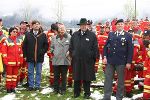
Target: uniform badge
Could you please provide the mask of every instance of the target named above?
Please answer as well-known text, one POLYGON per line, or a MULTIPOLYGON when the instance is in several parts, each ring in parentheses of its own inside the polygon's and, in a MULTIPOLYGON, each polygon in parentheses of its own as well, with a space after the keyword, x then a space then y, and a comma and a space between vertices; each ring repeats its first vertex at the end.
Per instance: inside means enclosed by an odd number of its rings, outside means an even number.
POLYGON ((89 38, 86 38, 86 41, 89 41, 89 38))
POLYGON ((126 42, 125 38, 121 38, 122 46, 126 45, 125 44, 125 40, 126 42))

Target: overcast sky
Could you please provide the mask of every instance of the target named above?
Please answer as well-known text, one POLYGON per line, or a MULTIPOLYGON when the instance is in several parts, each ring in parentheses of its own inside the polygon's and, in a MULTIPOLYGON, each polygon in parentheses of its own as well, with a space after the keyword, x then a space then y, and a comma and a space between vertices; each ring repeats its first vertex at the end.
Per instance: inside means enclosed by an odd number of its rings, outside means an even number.
MULTIPOLYGON (((94 20, 95 19, 99 19, 116 17, 121 18, 121 17, 125 17, 123 10, 124 10, 124 5, 125 5, 127 1, 131 1, 132 3, 136 0, 62 0, 63 4, 63 19, 68 20, 75 19, 79 19, 82 17, 86 17, 86 18, 94 20)), ((56 0, 0 0, 0 5, 1 3, 0 10, 0 14, 1 16, 10 15, 14 13, 15 12, 20 12, 22 8, 26 7, 26 5, 28 5, 32 8, 30 9, 38 9, 38 10, 40 14, 43 18, 48 18, 53 19, 55 13, 54 9, 56 5, 56 0)), ((143 17, 148 16, 150 17, 150 0, 137 0, 137 4, 138 16, 139 18, 143 17)))

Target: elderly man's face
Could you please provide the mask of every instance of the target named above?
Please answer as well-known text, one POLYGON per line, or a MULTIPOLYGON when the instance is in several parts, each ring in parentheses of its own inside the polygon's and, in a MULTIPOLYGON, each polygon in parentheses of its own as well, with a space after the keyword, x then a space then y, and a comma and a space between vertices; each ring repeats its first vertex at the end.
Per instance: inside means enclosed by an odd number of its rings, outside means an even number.
POLYGON ((122 22, 118 23, 117 23, 116 27, 118 31, 122 31, 124 28, 124 23, 122 22))
POLYGON ((82 24, 84 25, 80 25, 80 29, 83 31, 86 31, 88 27, 87 26, 86 24, 82 24))

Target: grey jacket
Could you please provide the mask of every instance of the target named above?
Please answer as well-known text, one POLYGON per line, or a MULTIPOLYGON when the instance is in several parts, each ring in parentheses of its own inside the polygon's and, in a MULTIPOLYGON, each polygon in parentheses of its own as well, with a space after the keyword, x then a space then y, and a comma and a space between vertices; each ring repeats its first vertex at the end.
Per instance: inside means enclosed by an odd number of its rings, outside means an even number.
POLYGON ((52 57, 52 65, 70 65, 70 61, 67 56, 67 53, 69 48, 70 40, 71 36, 69 34, 65 33, 63 39, 61 40, 59 36, 60 35, 56 35, 52 37, 52 40, 50 48, 51 52, 55 55, 52 57))

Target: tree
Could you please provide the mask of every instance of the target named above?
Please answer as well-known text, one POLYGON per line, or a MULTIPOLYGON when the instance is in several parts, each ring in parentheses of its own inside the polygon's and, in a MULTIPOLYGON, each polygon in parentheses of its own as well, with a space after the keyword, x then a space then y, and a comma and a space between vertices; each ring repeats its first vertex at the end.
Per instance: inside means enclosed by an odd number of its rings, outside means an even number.
POLYGON ((135 8, 134 1, 136 0, 127 0, 127 2, 124 6, 124 13, 126 17, 132 19, 134 16, 135 18, 135 8))
POLYGON ((58 22, 62 22, 63 20, 64 8, 62 0, 55 0, 54 8, 53 9, 55 17, 55 20, 58 22))

